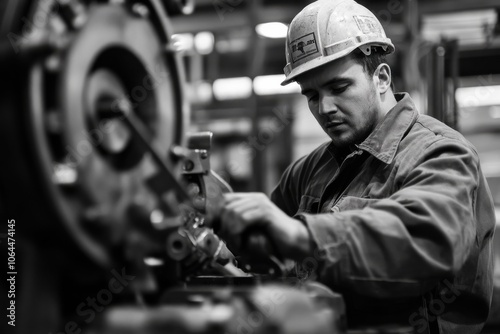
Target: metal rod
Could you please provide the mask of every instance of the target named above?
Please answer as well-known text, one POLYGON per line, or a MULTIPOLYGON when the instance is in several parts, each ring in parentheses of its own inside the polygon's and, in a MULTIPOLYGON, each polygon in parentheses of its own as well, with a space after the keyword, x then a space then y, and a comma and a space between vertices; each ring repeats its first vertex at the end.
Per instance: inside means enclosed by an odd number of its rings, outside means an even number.
POLYGON ((170 185, 181 200, 186 200, 191 202, 191 198, 173 175, 172 171, 170 169, 165 163, 157 151, 152 144, 152 140, 146 128, 138 117, 128 108, 124 108, 123 104, 119 104, 118 107, 114 104, 114 109, 109 103, 108 105, 100 108, 99 113, 102 117, 111 118, 115 118, 120 117, 132 132, 133 136, 137 138, 139 142, 145 151, 149 152, 160 174, 165 180, 170 185))

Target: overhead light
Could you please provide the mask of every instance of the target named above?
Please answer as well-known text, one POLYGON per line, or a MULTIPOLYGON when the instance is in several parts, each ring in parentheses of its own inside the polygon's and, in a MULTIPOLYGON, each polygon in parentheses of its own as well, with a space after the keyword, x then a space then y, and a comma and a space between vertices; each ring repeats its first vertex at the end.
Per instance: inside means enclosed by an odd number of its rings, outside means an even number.
POLYGON ((164 215, 162 211, 160 210, 153 210, 150 215, 150 219, 151 223, 156 224, 161 224, 164 220, 164 215))
POLYGON ((148 258, 146 258, 143 260, 146 265, 151 266, 161 266, 165 263, 164 262, 162 259, 150 257, 148 258))
POLYGON ((456 91, 456 99, 459 107, 470 107, 487 106, 491 106, 500 105, 500 85, 491 85, 489 86, 463 87, 458 88, 456 91))
POLYGON ((214 36, 212 32, 204 31, 196 34, 194 38, 194 44, 196 49, 199 54, 205 55, 209 54, 213 51, 214 45, 214 36))
POLYGON ((295 83, 285 86, 281 86, 281 82, 286 79, 284 74, 280 74, 278 75, 273 75, 259 76, 255 77, 253 85, 255 93, 258 95, 274 95, 283 94, 300 93, 300 89, 299 85, 295 83))
POLYGON ((78 174, 75 168, 70 167, 69 165, 63 164, 56 164, 54 167, 53 180, 58 184, 73 184, 77 181, 78 177, 78 174))
POLYGON ((255 28, 257 33, 261 36, 269 38, 285 38, 287 34, 288 27, 284 23, 278 22, 267 22, 269 23, 264 23, 258 24, 255 28))
POLYGON ((216 99, 219 100, 244 99, 250 97, 252 93, 252 80, 248 77, 237 77, 233 78, 218 79, 213 82, 213 93, 216 99))

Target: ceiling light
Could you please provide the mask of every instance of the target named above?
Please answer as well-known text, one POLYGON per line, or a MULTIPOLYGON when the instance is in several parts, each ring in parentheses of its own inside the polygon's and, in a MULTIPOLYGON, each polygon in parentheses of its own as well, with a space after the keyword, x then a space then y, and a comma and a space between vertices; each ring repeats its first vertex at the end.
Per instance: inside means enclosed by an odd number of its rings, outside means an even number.
POLYGON ((456 99, 459 106, 464 108, 469 107, 489 106, 500 105, 500 85, 492 85, 490 86, 462 87, 458 88, 456 91, 456 99))
POLYGON ((214 37, 213 33, 207 31, 203 31, 196 34, 194 39, 194 43, 195 47, 199 54, 205 55, 209 54, 213 51, 214 45, 214 37))
POLYGON ((146 265, 151 266, 162 266, 164 263, 163 259, 155 258, 149 257, 151 258, 146 258, 143 260, 146 265))
POLYGON ((277 75, 273 75, 259 76, 255 77, 254 82, 254 90, 257 95, 274 95, 283 94, 300 93, 300 89, 299 85, 295 83, 285 86, 281 86, 281 82, 285 79, 285 75, 281 74, 277 75))
POLYGON ((252 80, 248 77, 237 77, 233 78, 218 79, 213 82, 213 93, 216 99, 219 100, 244 99, 250 97, 252 93, 252 80))
POLYGON ((261 36, 269 38, 285 38, 287 34, 287 27, 288 26, 283 23, 279 22, 271 22, 267 23, 262 23, 257 25, 255 29, 257 33, 261 36))

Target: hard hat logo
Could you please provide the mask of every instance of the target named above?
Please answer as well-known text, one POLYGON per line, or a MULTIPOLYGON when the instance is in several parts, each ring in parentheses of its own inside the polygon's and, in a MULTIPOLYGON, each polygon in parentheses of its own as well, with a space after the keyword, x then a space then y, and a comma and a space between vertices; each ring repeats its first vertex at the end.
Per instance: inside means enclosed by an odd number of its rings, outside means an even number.
POLYGON ((292 61, 295 62, 306 57, 315 53, 318 53, 318 49, 316 41, 315 34, 314 33, 310 33, 297 39, 293 40, 290 44, 290 48, 292 57, 292 61))
POLYGON ((305 45, 306 44, 302 41, 298 43, 298 45, 297 49, 303 53, 301 54, 305 54, 305 53, 303 49, 305 45))
POLYGON ((358 49, 368 57, 375 48, 388 54, 394 52, 394 46, 391 41, 386 35, 382 26, 374 14, 366 8, 353 0, 318 0, 305 7, 291 22, 288 31, 286 45, 286 59, 287 63, 284 69, 286 77, 282 85, 295 81, 297 77, 322 65, 345 56, 358 49))
POLYGON ((355 19, 355 20, 360 30, 365 34, 375 34, 379 35, 384 34, 381 24, 374 18, 373 17, 356 15, 352 17, 355 19))

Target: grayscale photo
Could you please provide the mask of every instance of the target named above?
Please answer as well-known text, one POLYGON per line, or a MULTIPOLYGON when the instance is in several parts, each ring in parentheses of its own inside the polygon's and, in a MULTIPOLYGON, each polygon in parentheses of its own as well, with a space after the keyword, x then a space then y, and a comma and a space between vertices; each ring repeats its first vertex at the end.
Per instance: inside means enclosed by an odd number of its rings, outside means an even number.
POLYGON ((500 334, 500 238, 495 231, 500 222, 500 1, 491 0, 0 0, 0 278, 1 333, 12 334, 500 334))

